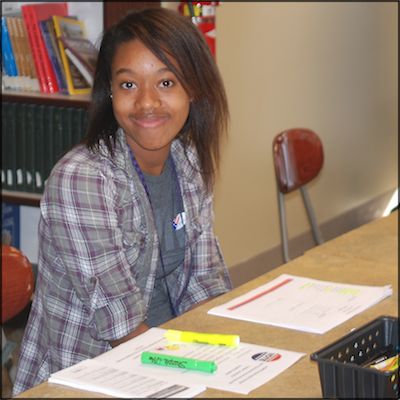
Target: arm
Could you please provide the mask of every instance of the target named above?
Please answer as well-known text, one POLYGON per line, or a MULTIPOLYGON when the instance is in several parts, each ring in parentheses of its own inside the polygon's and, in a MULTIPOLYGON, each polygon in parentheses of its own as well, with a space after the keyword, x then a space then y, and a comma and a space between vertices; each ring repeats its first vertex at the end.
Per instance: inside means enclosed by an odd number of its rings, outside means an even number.
POLYGON ((117 340, 111 341, 110 340, 110 345, 113 347, 115 347, 122 343, 123 343, 147 331, 149 328, 145 323, 141 323, 134 331, 122 338, 117 340))
MULTIPOLYGON (((82 311, 86 316, 91 336, 96 340, 113 341, 133 333, 144 319, 145 308, 140 289, 138 288, 131 269, 139 255, 141 239, 131 225, 127 227, 120 221, 129 220, 125 214, 121 214, 121 196, 129 197, 127 187, 115 182, 111 172, 99 170, 85 162, 79 164, 68 162, 64 165, 60 165, 53 173, 48 182, 42 206, 43 218, 48 226, 49 241, 54 249, 54 267, 64 271, 82 305, 82 311), (126 237, 125 231, 129 230, 130 238, 126 237)), ((130 211, 133 207, 130 202, 127 207, 130 211)))
POLYGON ((199 224, 200 234, 192 244, 190 249, 191 257, 190 261, 191 269, 191 273, 186 292, 179 305, 180 312, 184 312, 206 302, 212 298, 229 291, 232 287, 228 271, 221 252, 218 241, 213 231, 213 220, 212 199, 212 195, 207 195, 203 200, 198 219, 199 224))

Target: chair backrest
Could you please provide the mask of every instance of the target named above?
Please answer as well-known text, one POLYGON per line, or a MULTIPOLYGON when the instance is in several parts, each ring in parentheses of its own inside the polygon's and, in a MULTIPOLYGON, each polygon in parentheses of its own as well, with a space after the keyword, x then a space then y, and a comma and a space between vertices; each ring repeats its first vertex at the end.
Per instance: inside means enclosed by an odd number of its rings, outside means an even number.
POLYGON ((274 138, 273 145, 273 154, 276 177, 279 190, 284 194, 292 191, 304 185, 316 177, 322 168, 324 158, 323 151, 323 147, 321 141, 315 132, 309 129, 301 128, 296 128, 284 131, 280 133, 274 138))
POLYGON ((305 185, 317 176, 322 168, 324 158, 322 142, 314 131, 304 128, 294 128, 282 132, 275 136, 273 143, 273 157, 278 193, 278 200, 283 256, 285 262, 290 261, 288 245, 288 235, 286 223, 286 215, 284 203, 284 195, 297 189, 300 190, 312 230, 313 237, 316 244, 321 244, 323 241, 305 185))

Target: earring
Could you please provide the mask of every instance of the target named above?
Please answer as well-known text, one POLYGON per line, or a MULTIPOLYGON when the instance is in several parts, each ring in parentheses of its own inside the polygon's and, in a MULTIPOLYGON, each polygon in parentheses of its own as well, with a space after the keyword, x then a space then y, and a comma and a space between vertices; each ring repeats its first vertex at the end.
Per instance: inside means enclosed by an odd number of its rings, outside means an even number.
POLYGON ((113 98, 113 96, 111 92, 110 97, 112 100, 113 98))

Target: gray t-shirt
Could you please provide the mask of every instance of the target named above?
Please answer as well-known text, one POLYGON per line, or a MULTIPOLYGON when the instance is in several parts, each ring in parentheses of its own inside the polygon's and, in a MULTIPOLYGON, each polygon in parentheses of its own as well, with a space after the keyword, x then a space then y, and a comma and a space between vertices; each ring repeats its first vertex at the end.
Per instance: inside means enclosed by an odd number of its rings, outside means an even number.
POLYGON ((183 266, 185 243, 185 228, 182 222, 183 205, 179 189, 179 184, 177 181, 172 160, 168 158, 163 171, 159 176, 144 174, 145 181, 149 192, 161 249, 163 264, 160 261, 157 269, 155 285, 150 304, 146 322, 150 327, 159 325, 174 317, 170 306, 165 277, 177 269, 183 266))

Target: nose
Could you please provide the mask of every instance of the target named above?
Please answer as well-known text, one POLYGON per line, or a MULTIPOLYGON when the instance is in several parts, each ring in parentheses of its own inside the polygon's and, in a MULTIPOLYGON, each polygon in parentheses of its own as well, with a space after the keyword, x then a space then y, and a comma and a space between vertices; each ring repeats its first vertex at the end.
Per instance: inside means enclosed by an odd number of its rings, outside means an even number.
POLYGON ((146 110, 151 110, 160 106, 161 104, 161 100, 158 92, 155 88, 151 87, 144 87, 140 88, 137 94, 136 101, 136 105, 139 109, 146 110))

